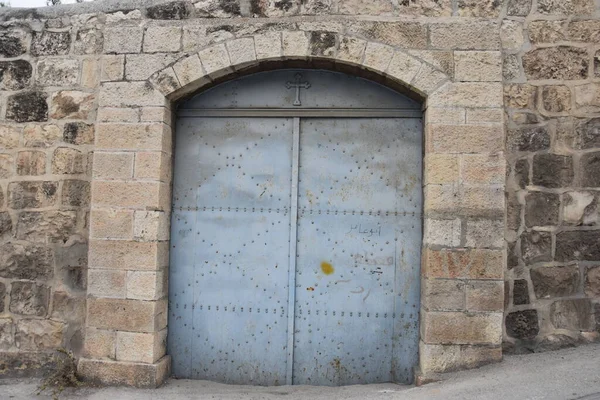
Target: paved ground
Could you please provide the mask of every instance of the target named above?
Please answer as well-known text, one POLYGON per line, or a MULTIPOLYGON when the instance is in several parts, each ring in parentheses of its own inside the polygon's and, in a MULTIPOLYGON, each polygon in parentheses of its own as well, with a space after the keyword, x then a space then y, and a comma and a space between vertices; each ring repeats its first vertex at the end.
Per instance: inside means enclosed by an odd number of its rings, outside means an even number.
MULTIPOLYGON (((490 399, 517 400, 600 400, 600 344, 552 352, 520 356, 508 356, 503 363, 488 366, 478 369, 444 375, 443 381, 420 387, 415 387, 386 384, 342 387, 336 388, 299 386, 265 387, 231 386, 203 381, 172 380, 157 390, 138 390, 127 388, 84 388, 65 392, 60 399, 117 400, 156 400, 160 399, 175 400, 191 399, 204 400, 212 399, 245 400, 281 399, 290 400, 306 399, 315 400, 332 400, 345 399, 364 400, 375 399, 398 400, 486 400, 490 399)), ((50 399, 50 396, 35 396, 37 381, 28 380, 24 381, 0 380, 0 399, 50 399)))

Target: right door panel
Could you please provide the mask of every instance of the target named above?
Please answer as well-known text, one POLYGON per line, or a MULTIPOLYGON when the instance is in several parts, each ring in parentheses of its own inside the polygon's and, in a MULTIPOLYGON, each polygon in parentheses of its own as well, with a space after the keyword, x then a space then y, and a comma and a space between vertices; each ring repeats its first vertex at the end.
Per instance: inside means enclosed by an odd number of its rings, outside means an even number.
POLYGON ((422 179, 422 131, 420 119, 328 119, 302 119, 300 133, 300 146, 298 236, 296 263, 296 291, 293 384, 342 385, 392 381, 411 383, 413 374, 412 367, 418 363, 418 315, 420 284, 419 276, 421 239, 422 179))

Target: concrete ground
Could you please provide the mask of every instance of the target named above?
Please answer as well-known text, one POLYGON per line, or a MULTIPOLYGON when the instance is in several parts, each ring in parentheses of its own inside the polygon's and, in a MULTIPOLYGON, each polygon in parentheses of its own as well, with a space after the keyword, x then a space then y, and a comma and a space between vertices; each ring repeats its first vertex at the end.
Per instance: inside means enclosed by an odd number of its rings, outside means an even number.
MULTIPOLYGON (((552 352, 519 356, 507 356, 503 363, 483 367, 479 369, 446 374, 443 381, 419 387, 384 384, 338 387, 283 386, 279 387, 260 387, 225 385, 205 381, 171 380, 157 390, 143 390, 127 388, 91 388, 69 389, 62 394, 60 399, 119 400, 156 400, 160 399, 175 400, 191 399, 206 400, 210 399, 247 400, 279 399, 292 400, 304 399, 323 400, 353 399, 358 400, 380 399, 393 400, 468 400, 505 399, 518 400, 600 400, 600 344, 596 344, 552 352)), ((49 395, 36 396, 37 380, 0 380, 0 399, 51 399, 49 395)))

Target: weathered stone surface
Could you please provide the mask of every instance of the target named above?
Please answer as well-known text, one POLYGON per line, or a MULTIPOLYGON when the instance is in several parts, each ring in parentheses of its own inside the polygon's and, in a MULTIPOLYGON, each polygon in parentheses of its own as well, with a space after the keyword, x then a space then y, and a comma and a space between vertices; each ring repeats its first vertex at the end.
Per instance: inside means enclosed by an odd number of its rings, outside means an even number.
POLYGON ((348 27, 349 33, 353 34, 357 34, 369 39, 378 41, 392 46, 396 46, 408 49, 423 49, 427 47, 427 25, 415 22, 406 22, 401 24, 390 22, 383 22, 361 21, 355 23, 348 27))
POLYGON ((579 48, 566 46, 556 46, 558 47, 542 48, 533 50, 523 55, 523 64, 525 72, 528 78, 541 80, 548 79, 568 80, 585 79, 588 77, 588 63, 589 65, 587 50, 579 48))
POLYGON ((368 15, 383 15, 390 14, 393 10, 393 3, 385 0, 376 0, 372 1, 364 0, 342 0, 339 5, 340 13, 354 15, 359 15, 363 14, 368 15))
POLYGON ((14 173, 14 159, 12 155, 8 154, 0 154, 0 179, 5 179, 11 177, 14 173))
POLYGON ((594 4, 593 0, 538 0, 538 12, 545 14, 562 14, 566 15, 571 14, 589 14, 594 12, 594 4))
POLYGON ((426 250, 424 254, 424 273, 427 277, 438 278, 449 278, 456 279, 460 278, 479 279, 503 279, 503 274, 504 264, 502 251, 497 250, 479 249, 459 249, 457 250, 446 249, 438 251, 426 250))
POLYGON ((504 85, 504 105, 508 107, 520 109, 532 108, 535 102, 537 91, 537 87, 527 84, 512 84, 508 85, 504 85))
POLYGON ((28 175, 32 176, 45 174, 46 170, 46 156, 45 152, 41 151, 20 151, 17 156, 16 165, 17 175, 28 175))
POLYGON ((522 159, 517 161, 516 161, 514 169, 514 177, 519 187, 524 189, 529 183, 529 159, 522 159))
POLYGON ((33 32, 31 47, 31 52, 33 56, 52 55, 63 55, 68 54, 71 43, 71 37, 70 32, 58 32, 45 31, 41 32, 33 32))
POLYGON ((554 21, 540 20, 530 22, 528 26, 529 38, 532 43, 554 43, 565 39, 564 28, 565 21, 554 21))
POLYGON ((163 383, 168 376, 172 359, 167 355, 154 364, 148 364, 128 362, 119 362, 103 360, 97 360, 81 359, 78 365, 78 371, 83 378, 88 381, 100 384, 117 385, 125 385, 143 388, 155 388, 163 383))
POLYGON ((455 79, 461 81, 500 81, 502 78, 502 58, 500 52, 492 51, 458 51, 454 53, 455 67, 455 79))
POLYGON ((81 180, 65 180, 63 183, 63 187, 61 199, 62 206, 73 207, 88 207, 90 203, 91 192, 90 187, 90 182, 81 180))
POLYGON ((4 61, 0 62, 0 90, 18 90, 26 88, 30 85, 32 76, 32 66, 28 61, 22 60, 16 60, 14 61, 4 61))
POLYGON ((532 184, 552 188, 569 187, 573 182, 574 176, 573 161, 571 156, 565 156, 554 154, 536 154, 533 159, 533 167, 532 184))
POLYGON ((450 23, 438 23, 430 25, 430 36, 431 44, 434 48, 447 49, 486 50, 497 50, 501 47, 499 23, 493 21, 459 21, 450 23))
POLYGON ((92 28, 78 30, 74 41, 73 50, 75 54, 101 54, 103 47, 103 34, 100 29, 92 28))
POLYGON ((331 32, 319 31, 314 31, 310 33, 309 51, 311 55, 332 57, 335 53, 336 47, 336 34, 331 32))
POLYGON ((183 1, 175 1, 168 3, 155 5, 146 9, 146 13, 148 18, 152 19, 165 20, 180 20, 189 18, 191 11, 188 5, 190 3, 183 1))
POLYGON ((53 293, 52 310, 51 318, 66 321, 73 321, 77 323, 85 320, 85 316, 86 308, 85 309, 86 302, 85 297, 81 296, 76 297, 69 295, 67 292, 57 291, 53 293))
POLYGON ((600 147, 600 118, 594 118, 590 119, 581 119, 576 122, 575 133, 575 139, 573 145, 576 149, 586 149, 600 147))
POLYGON ((527 264, 532 264, 544 261, 551 261, 552 257, 552 240, 550 232, 536 231, 525 231, 521 236, 521 249, 523 261, 527 264))
POLYGON ((591 303, 589 299, 575 299, 571 300, 560 300, 553 303, 550 308, 550 314, 553 325, 558 329, 568 329, 578 331, 592 331, 596 329, 595 319, 591 303))
POLYGON ((542 95, 542 102, 543 106, 546 111, 558 113, 568 111, 571 109, 571 92, 569 88, 565 86, 547 86, 543 88, 542 95))
POLYGON ((26 44, 27 34, 22 30, 16 29, 12 26, 9 28, 4 28, 0 29, 0 55, 6 58, 18 57, 19 55, 24 54, 27 50, 26 44))
POLYGON ((532 0, 508 0, 507 15, 512 16, 526 16, 530 13, 532 4, 532 0))
POLYGON ((577 86, 575 88, 575 104, 579 112, 587 112, 592 113, 600 111, 600 84, 594 84, 588 83, 588 84, 577 86))
POLYGON ((51 147, 60 140, 60 129, 55 125, 46 125, 30 124, 25 127, 23 131, 24 145, 26 147, 39 147, 44 148, 51 147))
POLYGON ((87 119, 89 114, 95 107, 95 100, 96 98, 94 93, 90 93, 78 91, 60 91, 52 95, 51 104, 50 117, 56 119, 87 119))
POLYGON ((46 101, 47 96, 45 93, 36 91, 30 91, 26 92, 22 92, 9 96, 6 108, 6 119, 18 122, 31 122, 35 121, 42 122, 47 120, 48 116, 48 105, 46 101))
POLYGON ((442 344, 501 344, 501 333, 499 329, 502 322, 502 314, 498 313, 476 313, 470 314, 459 312, 427 312, 421 318, 425 322, 422 331, 422 339, 425 343, 442 344))
POLYGON ((63 136, 63 140, 67 143, 77 145, 94 144, 94 125, 81 122, 75 122, 71 123, 64 124, 63 136))
POLYGON ((579 285, 579 270, 577 266, 565 266, 563 267, 542 267, 531 269, 530 274, 535 294, 538 299, 569 296, 576 293, 579 285))
POLYGON ((519 21, 504 19, 501 24, 500 29, 500 35, 502 48, 506 50, 515 51, 522 49, 525 42, 525 36, 523 23, 519 21))
POLYGON ((507 334, 512 337, 519 339, 532 339, 536 337, 539 332, 538 314, 536 310, 526 310, 522 311, 517 311, 508 314, 505 321, 507 334))
POLYGON ((504 221, 493 219, 479 219, 475 220, 469 220, 466 222, 465 243, 465 247, 487 248, 491 248, 495 247, 500 248, 504 246, 504 221))
POLYGON ((521 71, 522 67, 520 59, 517 55, 505 55, 504 58, 502 68, 502 76, 505 81, 510 81, 517 80, 521 75, 521 71))
MULTIPOLYGON (((4 349, 3 348, 6 344, 8 340, 7 335, 7 328, 8 324, 6 324, 6 320, 0 318, 0 349, 4 349)), ((5 307, 5 299, 7 291, 6 290, 6 285, 0 281, 0 313, 4 313, 5 307)))
POLYGON ((470 281, 466 286, 466 309, 470 312, 502 312, 504 309, 504 282, 500 281, 470 281))
POLYGON ((525 222, 528 227, 540 226, 557 225, 558 221, 560 202, 559 195, 554 193, 535 192, 531 192, 526 195, 525 222))
POLYGON ((109 27, 104 30, 104 53, 115 53, 119 54, 126 53, 138 53, 141 51, 143 35, 143 30, 141 27, 133 26, 124 26, 120 27, 109 27))
POLYGON ((56 204, 57 196, 58 183, 50 181, 25 181, 21 182, 13 182, 8 185, 8 199, 9 207, 14 209, 35 208, 47 207, 56 204))
MULTIPOLYGON (((11 349, 14 345, 14 323, 12 318, 0 318, 0 352, 3 350, 7 350, 11 349)), ((4 312, 4 297, 6 294, 6 289, 4 284, 0 284, 0 295, 1 293, 0 302, 2 303, 2 307, 0 308, 0 312, 4 312)), ((0 363, 2 363, 1 359, 0 363)))
POLYGON ((9 308, 12 313, 23 315, 34 315, 40 317, 46 316, 48 311, 50 296, 50 287, 32 282, 28 282, 16 281, 11 284, 10 304, 9 308))
POLYGON ((181 46, 181 42, 182 32, 180 26, 151 26, 146 29, 144 36, 143 51, 148 53, 165 52, 175 52, 180 50, 181 46))
POLYGON ((20 349, 26 351, 33 351, 54 350, 61 347, 63 338, 64 324, 57 321, 34 319, 28 320, 20 320, 17 324, 15 335, 15 342, 20 349))
POLYGON ((492 17, 490 18, 498 17, 501 7, 501 0, 458 0, 458 13, 460 16, 473 17, 492 17))
POLYGON ((85 172, 85 163, 84 153, 75 149, 64 147, 55 149, 52 161, 52 172, 55 174, 81 174, 85 172))
POLYGON ((588 153, 581 156, 581 167, 582 175, 581 179, 583 187, 600 187, 600 152, 595 152, 593 153, 588 153))
POLYGON ((524 305, 530 303, 530 299, 528 286, 528 282, 524 279, 514 280, 513 287, 513 305, 524 305))
POLYGON ((585 284, 584 288, 586 296, 595 297, 597 298, 600 297, 600 266, 591 267, 586 269, 585 274, 585 284))
POLYGON ((151 301, 112 299, 88 299, 88 315, 87 322, 89 326, 104 329, 117 329, 135 332, 150 332, 162 329, 166 326, 166 320, 162 321, 164 318, 158 316, 157 302, 151 301))
POLYGON ((579 260, 586 261, 600 261, 600 236, 598 231, 568 231, 566 232, 561 232, 556 234, 556 245, 555 260, 563 262, 579 260))
POLYGON ((0 240, 8 239, 8 238, 12 236, 12 231, 13 225, 11 217, 9 213, 7 212, 0 212, 0 240))
POLYGON ((572 191, 564 194, 563 201, 563 213, 562 218, 564 223, 574 225, 592 225, 600 223, 599 204, 599 200, 594 192, 580 192, 572 191))
POLYGON ((535 352, 555 351, 564 348, 575 347, 579 342, 577 339, 567 335, 559 334, 554 334, 546 336, 541 342, 539 342, 535 348, 535 352))
POLYGON ((428 311, 458 310, 464 310, 466 306, 465 299, 465 285, 463 281, 457 280, 450 280, 428 279, 425 281, 424 296, 424 305, 428 311))
POLYGON ((45 59, 37 63, 37 83, 42 85, 53 86, 73 86, 77 84, 79 79, 79 61, 75 59, 45 59))
POLYGON ((47 242, 66 242, 72 234, 76 233, 77 214, 72 211, 45 211, 41 212, 21 212, 18 217, 16 233, 17 239, 46 243, 47 242))
POLYGON ((509 152, 522 151, 536 151, 549 149, 551 142, 550 135, 546 127, 526 127, 509 130, 507 140, 507 148, 509 152))
POLYGON ((125 76, 127 80, 146 80, 157 71, 165 67, 176 59, 176 56, 172 54, 156 53, 158 54, 127 54, 126 59, 125 76))
POLYGON ((49 279, 53 273, 53 260, 52 251, 45 246, 32 244, 10 243, 6 243, 0 246, 0 276, 4 278, 15 279, 49 279))

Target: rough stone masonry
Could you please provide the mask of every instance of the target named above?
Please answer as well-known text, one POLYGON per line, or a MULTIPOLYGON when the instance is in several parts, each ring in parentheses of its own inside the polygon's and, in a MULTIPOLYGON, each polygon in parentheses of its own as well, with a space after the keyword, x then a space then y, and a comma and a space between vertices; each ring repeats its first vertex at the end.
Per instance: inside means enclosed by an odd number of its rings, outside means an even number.
POLYGON ((43 374, 55 349, 64 347, 75 351, 83 377, 105 383, 155 387, 168 376, 169 357, 166 353, 169 212, 172 150, 171 111, 177 100, 204 87, 247 73, 286 65, 336 69, 404 89, 425 102, 425 198, 420 363, 417 373, 423 376, 501 360, 502 351, 520 352, 541 351, 597 340, 600 321, 600 3, 592 0, 255 0, 149 1, 103 1, 42 9, 1 9, 0 21, 0 376, 43 374))

